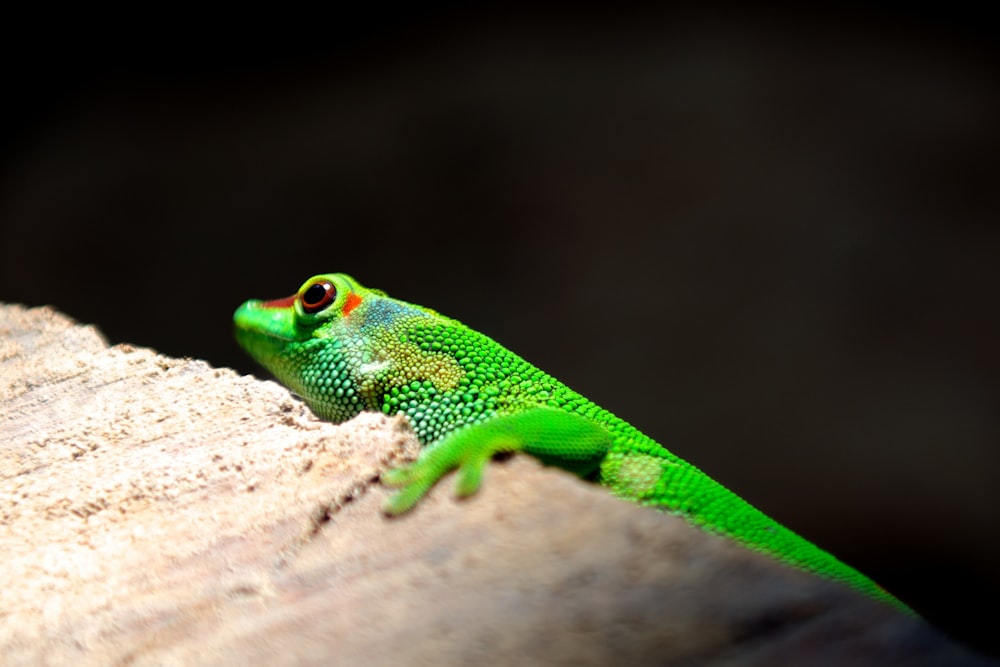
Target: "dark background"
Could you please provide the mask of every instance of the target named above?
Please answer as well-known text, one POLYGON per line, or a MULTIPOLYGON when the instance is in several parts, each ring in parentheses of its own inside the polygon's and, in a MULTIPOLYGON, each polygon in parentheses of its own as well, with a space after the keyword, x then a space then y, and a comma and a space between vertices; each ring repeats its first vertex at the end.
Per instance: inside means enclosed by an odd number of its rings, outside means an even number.
POLYGON ((120 340, 259 374, 231 340, 231 313, 245 298, 285 296, 315 272, 342 271, 398 297, 435 308, 483 331, 658 439, 775 517, 874 577, 952 636, 998 654, 1000 526, 1000 357, 999 94, 993 22, 961 5, 922 12, 894 8, 781 11, 709 6, 696 10, 465 11, 446 7, 302 17, 292 26, 261 15, 253 29, 223 20, 206 27, 199 17, 123 17, 95 26, 8 23, 4 103, 0 171, 0 300, 54 306, 120 340))

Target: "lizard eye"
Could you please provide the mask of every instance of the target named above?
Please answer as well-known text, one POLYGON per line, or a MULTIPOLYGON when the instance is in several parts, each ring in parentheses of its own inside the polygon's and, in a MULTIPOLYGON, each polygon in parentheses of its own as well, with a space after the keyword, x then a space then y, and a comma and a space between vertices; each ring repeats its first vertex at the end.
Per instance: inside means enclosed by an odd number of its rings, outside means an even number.
POLYGON ((328 281, 320 281, 313 284, 304 291, 301 297, 302 306, 306 313, 313 314, 325 308, 335 301, 337 293, 333 284, 328 281))

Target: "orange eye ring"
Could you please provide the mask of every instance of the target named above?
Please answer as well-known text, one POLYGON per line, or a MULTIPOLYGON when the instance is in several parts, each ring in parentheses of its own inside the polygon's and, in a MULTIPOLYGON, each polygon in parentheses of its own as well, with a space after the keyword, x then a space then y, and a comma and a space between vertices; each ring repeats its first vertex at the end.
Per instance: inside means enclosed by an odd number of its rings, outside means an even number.
POLYGON ((334 302, 337 296, 337 290, 330 281, 324 280, 315 282, 303 291, 300 298, 303 309, 306 313, 314 314, 322 310, 334 302))

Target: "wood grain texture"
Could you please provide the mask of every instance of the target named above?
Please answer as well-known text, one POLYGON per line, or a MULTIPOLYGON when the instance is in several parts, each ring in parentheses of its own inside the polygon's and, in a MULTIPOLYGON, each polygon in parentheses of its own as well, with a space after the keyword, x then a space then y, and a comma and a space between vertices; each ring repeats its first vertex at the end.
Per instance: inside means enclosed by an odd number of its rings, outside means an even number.
POLYGON ((944 638, 924 623, 691 527, 681 520, 615 500, 602 490, 522 456, 490 466, 483 491, 467 501, 455 501, 446 479, 415 511, 399 519, 386 519, 378 509, 387 492, 377 482, 380 470, 416 455, 419 446, 403 420, 368 413, 340 426, 319 421, 282 387, 193 360, 169 358, 127 345, 108 347, 95 328, 80 326, 52 310, 0 305, 0 554, 0 663, 13 665, 238 664, 492 664, 951 665, 990 664, 944 638))

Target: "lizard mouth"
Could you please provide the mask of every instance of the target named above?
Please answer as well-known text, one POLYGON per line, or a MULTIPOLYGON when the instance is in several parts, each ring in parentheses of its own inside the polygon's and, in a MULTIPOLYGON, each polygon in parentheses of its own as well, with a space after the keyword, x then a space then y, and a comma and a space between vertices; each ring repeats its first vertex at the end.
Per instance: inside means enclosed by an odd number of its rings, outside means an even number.
POLYGON ((281 355, 288 345, 297 342, 294 309, 288 308, 268 307, 269 302, 252 300, 246 302, 237 309, 233 316, 234 336, 238 344, 258 363, 272 372, 274 360, 281 355))
POLYGON ((235 311, 233 318, 237 335, 244 333, 290 342, 296 339, 294 335, 295 328, 294 317, 294 312, 290 307, 283 305, 287 300, 294 304, 295 296, 288 299, 269 301, 251 300, 246 302, 235 311))

